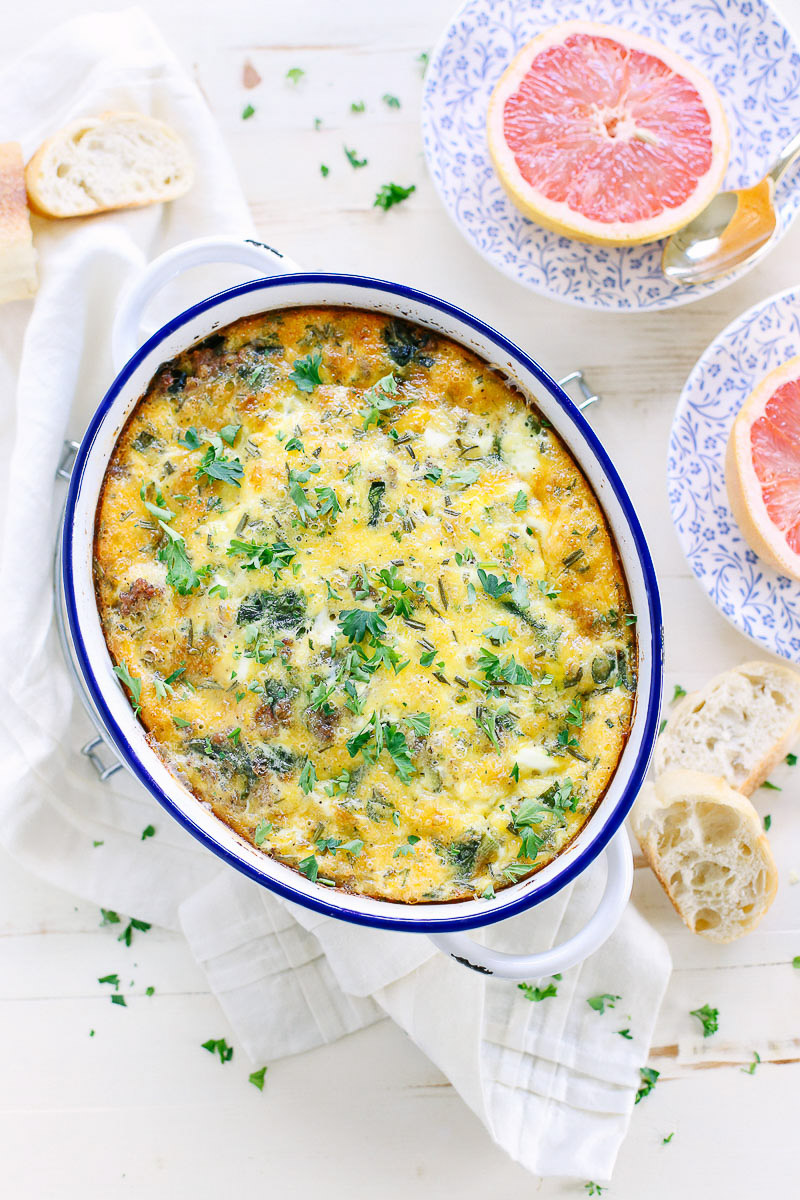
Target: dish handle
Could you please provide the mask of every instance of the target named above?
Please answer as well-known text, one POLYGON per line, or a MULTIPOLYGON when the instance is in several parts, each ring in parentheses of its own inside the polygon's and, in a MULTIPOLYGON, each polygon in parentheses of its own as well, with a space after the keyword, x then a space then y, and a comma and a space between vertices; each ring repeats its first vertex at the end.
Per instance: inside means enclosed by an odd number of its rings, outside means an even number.
POLYGON ((115 370, 119 371, 141 342, 140 333, 141 319, 149 303, 159 291, 178 275, 192 268, 213 263, 232 263, 255 268, 267 275, 295 272, 299 269, 296 263, 268 245, 255 239, 231 235, 198 238, 179 244, 153 260, 141 275, 137 276, 123 292, 114 322, 112 333, 112 356, 115 370))
POLYGON ((627 835, 623 827, 606 846, 607 878, 604 892, 596 910, 583 928, 566 941, 545 951, 530 955, 520 955, 501 952, 479 944, 466 934, 458 932, 429 934, 430 940, 442 951, 463 965, 484 974, 517 981, 535 980, 564 971, 584 960, 602 945, 616 928, 630 895, 633 881, 633 858, 627 835))

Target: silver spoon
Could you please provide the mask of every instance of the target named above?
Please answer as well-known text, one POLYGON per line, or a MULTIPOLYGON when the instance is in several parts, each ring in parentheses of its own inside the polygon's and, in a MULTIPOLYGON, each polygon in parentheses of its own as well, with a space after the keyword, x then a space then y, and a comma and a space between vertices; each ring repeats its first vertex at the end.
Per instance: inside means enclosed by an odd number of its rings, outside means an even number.
POLYGON ((778 181, 800 155, 800 132, 786 144, 765 177, 753 187, 719 193, 698 216, 671 236, 664 246, 661 265, 663 274, 672 282, 691 285, 709 282, 764 254, 776 230, 777 220, 773 199, 775 187, 778 181))

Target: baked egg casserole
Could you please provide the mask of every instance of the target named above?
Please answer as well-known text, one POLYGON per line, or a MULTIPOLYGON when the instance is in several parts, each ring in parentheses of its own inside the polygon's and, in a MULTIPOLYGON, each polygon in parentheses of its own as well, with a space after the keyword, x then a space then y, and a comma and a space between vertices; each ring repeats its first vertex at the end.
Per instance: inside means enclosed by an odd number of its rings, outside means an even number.
POLYGON ((636 683, 635 619, 616 547, 593 490, 563 443, 530 401, 494 368, 448 337, 394 317, 348 308, 298 307, 242 318, 161 366, 121 433, 104 478, 96 519, 93 571, 100 619, 116 673, 157 755, 196 798, 253 845, 317 883, 389 901, 412 903, 487 898, 545 866, 577 835, 609 785, 631 729, 636 683))

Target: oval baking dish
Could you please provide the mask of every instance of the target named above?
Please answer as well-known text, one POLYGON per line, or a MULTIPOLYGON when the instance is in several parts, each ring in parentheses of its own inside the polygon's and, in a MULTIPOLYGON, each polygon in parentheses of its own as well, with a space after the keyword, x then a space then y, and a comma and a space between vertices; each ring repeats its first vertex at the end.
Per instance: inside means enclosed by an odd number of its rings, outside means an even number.
MULTIPOLYGON (((64 606, 74 659, 100 727, 133 774, 180 823, 222 859, 280 895, 337 918, 371 926, 427 933, 443 948, 473 967, 515 977, 564 966, 589 952, 608 935, 623 906, 630 886, 630 852, 623 832, 614 838, 641 784, 657 732, 661 683, 661 632, 658 593, 651 560, 635 513, 612 464, 576 407, 536 363, 503 336, 455 306, 402 285, 358 276, 300 272, 257 279, 197 303, 156 332, 127 362, 99 406, 78 452, 67 499, 61 559, 64 606), (586 820, 563 849, 532 874, 491 895, 407 904, 329 885, 269 856, 203 804, 154 749, 153 738, 137 720, 115 676, 98 612, 92 575, 96 510, 120 434, 161 366, 225 328, 261 313, 301 309, 357 310, 411 324, 469 350, 533 402, 582 471, 606 519, 628 587, 632 612, 636 614, 637 689, 630 729, 611 779, 586 820), (463 931, 501 921, 542 901, 576 877, 609 845, 609 875, 604 900, 588 927, 556 958, 509 962, 463 937, 463 931)), ((156 262, 123 302, 115 340, 122 343, 152 294, 169 278, 196 263, 216 259, 257 262, 272 271, 286 267, 269 249, 231 239, 207 239, 177 249, 156 262)))

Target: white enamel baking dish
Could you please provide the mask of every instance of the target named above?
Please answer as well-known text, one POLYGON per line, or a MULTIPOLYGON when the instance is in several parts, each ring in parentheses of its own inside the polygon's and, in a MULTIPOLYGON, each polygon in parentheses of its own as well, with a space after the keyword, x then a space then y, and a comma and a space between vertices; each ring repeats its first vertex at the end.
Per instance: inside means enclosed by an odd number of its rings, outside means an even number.
POLYGON ((537 363, 497 331, 454 305, 401 284, 354 275, 301 272, 269 246, 228 236, 182 244, 155 261, 124 295, 114 329, 113 353, 120 372, 99 405, 77 453, 66 505, 59 570, 70 651, 97 722, 125 765, 167 811, 218 858, 284 898, 339 919, 367 926, 428 935, 441 950, 474 969, 512 979, 534 979, 563 970, 590 955, 612 933, 628 900, 632 881, 632 853, 622 824, 642 783, 658 729, 662 668, 662 634, 659 596, 653 566, 638 519, 613 464, 577 407, 537 363), (92 577, 92 548, 95 511, 106 466, 120 431, 160 364, 220 327, 250 314, 295 305, 355 306, 402 317, 453 338, 508 375, 537 405, 564 440, 595 490, 616 539, 638 620, 638 692, 631 733, 609 788, 580 834, 556 859, 533 876, 498 893, 494 900, 474 899, 443 904, 404 905, 329 889, 265 855, 209 812, 166 768, 151 747, 114 675, 98 617, 92 577), (565 943, 536 954, 501 954, 473 940, 467 931, 499 922, 541 903, 583 872, 605 850, 608 878, 598 908, 582 930, 565 943), (211 296, 185 310, 138 346, 139 322, 147 303, 166 283, 188 269, 211 262, 237 263, 261 269, 264 276, 211 296))

